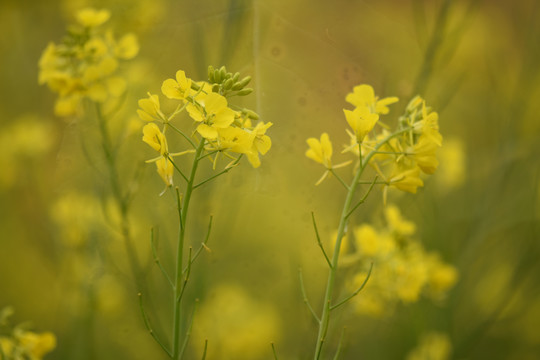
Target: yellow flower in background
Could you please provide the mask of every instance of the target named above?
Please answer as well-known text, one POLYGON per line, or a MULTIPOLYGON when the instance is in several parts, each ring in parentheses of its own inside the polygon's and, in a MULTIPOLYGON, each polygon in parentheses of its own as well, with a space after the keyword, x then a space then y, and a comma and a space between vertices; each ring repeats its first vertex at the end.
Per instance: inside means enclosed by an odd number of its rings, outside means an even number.
POLYGON ((109 11, 104 9, 98 10, 91 8, 86 8, 81 10, 76 14, 76 18, 79 23, 83 26, 88 27, 95 27, 99 26, 108 21, 111 15, 109 11))
POLYGON ((414 349, 407 355, 406 360, 447 360, 451 358, 452 346, 448 335, 436 332, 432 332, 425 334, 421 337, 420 342, 416 348, 414 349))
POLYGON ((349 125, 352 129, 356 135, 357 141, 361 142, 368 133, 372 130, 379 118, 379 115, 370 111, 368 107, 364 106, 361 106, 356 108, 352 111, 345 109, 343 110, 347 121, 349 125))
POLYGON ((24 349, 24 353, 28 355, 31 360, 41 360, 44 355, 52 351, 56 346, 56 338, 54 334, 50 332, 47 332, 39 334, 27 331, 19 330, 15 330, 15 337, 19 342, 21 347, 24 349))
POLYGON ((440 159, 440 166, 437 174, 435 178, 440 187, 446 190, 460 186, 465 181, 466 173, 466 152, 464 144, 460 139, 455 138, 451 139, 445 140, 445 145, 437 152, 440 159))
POLYGON ((432 296, 437 299, 444 298, 448 290, 454 286, 458 279, 458 271, 454 266, 443 263, 437 255, 433 255, 429 258, 428 263, 429 272, 428 279, 429 291, 432 296))
POLYGON ((197 311, 197 319, 194 323, 192 344, 197 347, 196 352, 201 354, 201 347, 207 339, 212 346, 208 346, 208 358, 247 360, 264 358, 268 351, 269 343, 279 341, 282 333, 278 315, 272 304, 262 302, 252 297, 241 287, 230 284, 215 285, 197 311))
POLYGON ((143 127, 143 136, 142 140, 163 156, 168 155, 168 150, 167 141, 165 136, 160 130, 157 125, 153 123, 149 123, 143 127))
POLYGON ((396 102, 400 100, 396 97, 390 97, 384 98, 380 100, 375 96, 373 88, 369 85, 363 84, 354 87, 353 92, 348 94, 346 97, 346 101, 350 103, 356 107, 364 107, 368 108, 370 112, 380 114, 386 114, 390 111, 387 106, 396 102))
POLYGON ((186 77, 185 72, 180 70, 176 72, 176 79, 166 79, 162 84, 161 90, 164 95, 170 99, 174 99, 185 100, 190 93, 191 89, 191 84, 192 80, 186 77))
POLYGON ((117 74, 120 64, 119 60, 125 60, 133 58, 139 51, 138 41, 134 34, 126 34, 116 41, 111 31, 98 27, 107 21, 110 16, 110 12, 106 10, 97 10, 90 8, 86 8, 77 13, 77 20, 80 25, 71 27, 64 41, 58 45, 52 43, 47 46, 39 61, 39 73, 38 80, 39 84, 47 84, 50 89, 59 95, 55 105, 55 114, 64 117, 80 114, 82 108, 80 103, 84 98, 88 98, 95 102, 106 104, 121 96, 127 87, 125 79, 117 74))
POLYGON ((137 113, 142 120, 147 122, 158 121, 162 121, 164 118, 164 116, 160 109, 160 103, 158 95, 154 95, 147 93, 149 98, 145 98, 138 100, 138 104, 140 108, 137 111, 137 113))
POLYGON ((411 221, 405 220, 402 216, 400 211, 398 207, 392 204, 388 204, 385 208, 384 212, 386 221, 391 231, 399 235, 404 236, 408 236, 413 235, 416 231, 416 224, 411 221))

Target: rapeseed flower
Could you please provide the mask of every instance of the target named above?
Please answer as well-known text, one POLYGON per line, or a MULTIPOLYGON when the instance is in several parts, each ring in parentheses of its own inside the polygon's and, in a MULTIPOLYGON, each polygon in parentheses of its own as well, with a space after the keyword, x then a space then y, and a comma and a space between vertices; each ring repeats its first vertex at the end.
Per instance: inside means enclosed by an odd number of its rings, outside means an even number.
POLYGON ((389 97, 381 99, 380 100, 375 96, 373 88, 369 85, 363 84, 354 87, 353 92, 348 94, 346 97, 346 101, 350 103, 356 107, 364 107, 368 108, 370 112, 378 114, 387 114, 389 111, 388 105, 392 104, 400 100, 396 97, 389 97))
POLYGON ((372 113, 367 106, 359 106, 352 111, 345 109, 343 110, 347 121, 349 125, 352 129, 356 135, 357 141, 361 143, 364 138, 373 128, 379 119, 379 115, 376 113, 372 113))
POLYGON ((184 100, 190 95, 192 80, 186 77, 185 72, 181 70, 176 72, 176 79, 167 79, 162 83, 161 92, 170 99, 184 100))
POLYGON ((147 122, 158 121, 163 121, 165 117, 160 108, 160 103, 158 95, 153 95, 148 92, 148 98, 144 98, 137 101, 140 108, 137 111, 137 113, 142 120, 147 122))
POLYGON ((201 100, 197 100, 194 104, 188 103, 187 110, 192 119, 200 123, 195 130, 204 138, 211 140, 215 140, 218 136, 218 129, 223 129, 229 127, 234 122, 236 114, 233 110, 229 108, 226 98, 219 94, 215 93, 210 93, 205 96, 201 96, 201 100))

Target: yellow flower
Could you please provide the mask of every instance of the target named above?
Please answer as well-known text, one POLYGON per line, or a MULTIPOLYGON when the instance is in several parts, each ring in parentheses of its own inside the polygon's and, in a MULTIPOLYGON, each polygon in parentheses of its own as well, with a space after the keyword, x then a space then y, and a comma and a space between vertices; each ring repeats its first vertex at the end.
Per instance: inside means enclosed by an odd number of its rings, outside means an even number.
POLYGON ((418 166, 424 173, 429 174, 433 174, 438 166, 438 161, 436 157, 436 153, 438 145, 437 144, 432 137, 429 137, 423 134, 420 137, 418 141, 413 148, 413 157, 416 162, 418 166))
POLYGON ((386 232, 379 232, 372 226, 368 224, 362 224, 354 229, 354 233, 357 251, 363 256, 368 257, 380 257, 385 256, 394 250, 396 246, 395 242, 392 237, 386 232))
POLYGON ((389 185, 395 187, 400 190, 412 193, 416 193, 418 187, 423 186, 423 182, 420 178, 420 170, 417 166, 413 168, 407 169, 403 170, 403 169, 396 168, 394 172, 391 176, 389 180, 389 185))
POLYGON ((167 187, 169 187, 173 185, 173 177, 174 167, 172 163, 168 158, 162 157, 156 161, 157 172, 165 183, 167 187))
POLYGON ((139 46, 137 37, 133 33, 128 33, 121 38, 116 45, 115 50, 115 54, 118 58, 126 60, 134 58, 138 54, 139 50, 139 46))
POLYGON ((319 163, 324 165, 328 169, 332 169, 331 160, 333 151, 331 142, 327 133, 323 133, 320 138, 320 142, 317 138, 311 138, 307 139, 307 143, 309 147, 305 154, 307 157, 319 163))
POLYGON ((210 140, 215 140, 218 136, 218 129, 223 129, 229 127, 234 121, 236 113, 228 107, 227 99, 218 93, 211 93, 207 95, 200 98, 202 99, 195 105, 190 103, 187 107, 188 112, 192 119, 202 123, 197 126, 197 132, 203 137, 210 140))
POLYGON ((148 92, 148 98, 145 98, 138 100, 138 104, 141 109, 138 109, 137 112, 140 118, 144 121, 150 122, 155 121, 161 121, 164 117, 160 109, 160 103, 158 95, 153 95, 148 92))
POLYGON ((41 360, 44 355, 52 351, 56 346, 56 338, 54 334, 50 332, 47 332, 40 334, 24 331, 20 331, 15 334, 20 343, 21 347, 25 350, 25 353, 29 355, 31 360, 41 360))
POLYGON ((424 100, 422 103, 422 120, 418 121, 414 125, 416 131, 420 130, 421 134, 429 139, 438 146, 442 146, 442 136, 439 132, 438 119, 438 114, 435 112, 430 112, 426 106, 424 100))
POLYGON ((189 94, 190 96, 191 84, 192 80, 186 77, 185 72, 181 70, 176 72, 176 80, 172 79, 166 79, 163 83, 161 89, 162 93, 170 99, 177 99, 182 100, 186 99, 189 94))
POLYGON ((110 12, 104 9, 102 10, 96 10, 92 8, 86 8, 79 11, 76 15, 77 21, 82 25, 86 27, 96 27, 101 25, 107 21, 110 17, 110 12))
POLYGON ((157 125, 153 123, 149 123, 143 127, 143 136, 142 140, 163 156, 168 155, 168 148, 166 138, 164 134, 160 130, 157 125))
POLYGON ((378 114, 370 112, 367 106, 359 106, 352 111, 344 109, 344 113, 347 121, 349 125, 353 130, 356 135, 358 142, 361 142, 364 138, 373 128, 379 118, 378 114))
POLYGON ((398 207, 392 204, 385 207, 385 217, 390 229, 396 233, 403 236, 409 236, 414 234, 416 230, 416 225, 411 221, 405 220, 402 216, 398 207))
POLYGON ((353 87, 353 92, 348 94, 346 97, 346 101, 350 103, 356 107, 366 107, 373 113, 382 114, 386 114, 390 111, 387 106, 396 102, 399 100, 397 97, 389 97, 378 100, 378 97, 375 96, 373 88, 369 85, 364 84, 353 87))
POLYGON ((447 360, 451 358, 452 346, 449 338, 446 334, 431 332, 421 336, 420 344, 407 355, 406 360, 447 360))
POLYGON ((259 153, 264 155, 268 152, 271 147, 271 141, 270 137, 266 135, 266 130, 273 125, 271 122, 266 123, 260 122, 252 131, 253 139, 251 148, 247 155, 249 161, 254 168, 260 167, 259 153))

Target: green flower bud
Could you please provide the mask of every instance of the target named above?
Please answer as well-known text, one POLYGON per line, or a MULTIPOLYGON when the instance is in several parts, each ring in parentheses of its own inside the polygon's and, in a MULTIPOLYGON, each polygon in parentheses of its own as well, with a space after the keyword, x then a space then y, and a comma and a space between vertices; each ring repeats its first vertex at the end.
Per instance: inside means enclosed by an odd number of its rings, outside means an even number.
POLYGON ((218 91, 219 93, 220 85, 218 84, 214 84, 212 87, 212 91, 217 93, 218 91))
POLYGON ((233 84, 233 80, 230 78, 224 82, 223 86, 225 90, 227 90, 231 89, 233 84))
POLYGON ((243 89, 239 91, 238 91, 236 95, 241 96, 245 96, 250 94, 254 91, 253 90, 252 88, 245 88, 247 89, 243 89))
POLYGON ((210 65, 208 68, 208 79, 210 83, 213 83, 214 81, 214 67, 210 65))
POLYGON ((251 80, 251 78, 252 77, 248 76, 244 78, 239 82, 238 82, 233 85, 232 90, 240 90, 244 88, 251 80))
POLYGON ((240 74, 239 72, 237 72, 233 75, 232 79, 234 84, 235 83, 238 81, 240 74))
POLYGON ((214 72, 214 78, 213 82, 218 84, 221 83, 221 75, 219 70, 217 69, 215 69, 214 72))
POLYGON ((225 80, 227 73, 225 66, 222 66, 219 70, 220 78, 220 82, 218 83, 220 83, 224 80, 225 80))
POLYGON ((258 120, 259 119, 259 115, 253 111, 248 109, 243 109, 244 113, 246 114, 248 118, 250 118, 254 120, 258 120))

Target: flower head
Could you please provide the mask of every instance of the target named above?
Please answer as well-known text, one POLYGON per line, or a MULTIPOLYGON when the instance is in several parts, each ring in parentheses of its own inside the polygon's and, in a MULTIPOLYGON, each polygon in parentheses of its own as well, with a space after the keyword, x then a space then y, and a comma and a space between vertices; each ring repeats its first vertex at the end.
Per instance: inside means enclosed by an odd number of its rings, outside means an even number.
POLYGON ((170 99, 174 99, 185 100, 190 93, 192 80, 186 77, 185 72, 181 70, 176 72, 176 80, 172 79, 166 79, 163 83, 161 89, 163 94, 170 99))
POLYGON ((367 107, 370 112, 380 114, 387 114, 389 111, 387 105, 393 104, 399 100, 397 97, 390 97, 384 98, 380 100, 375 96, 373 88, 369 85, 364 84, 353 87, 353 92, 348 94, 346 97, 346 101, 350 103, 356 107, 367 107))
POLYGON ((356 135, 358 142, 361 142, 364 138, 373 128, 379 118, 378 114, 370 112, 369 108, 365 106, 359 106, 352 111, 345 109, 343 110, 347 121, 350 126, 353 130, 356 135))
POLYGON ((148 98, 139 99, 138 104, 141 109, 138 109, 137 112, 139 116, 142 120, 150 122, 153 121, 160 120, 164 117, 160 109, 160 103, 158 95, 153 95, 148 92, 148 98))
POLYGON ((168 155, 168 150, 167 141, 165 136, 160 130, 157 125, 153 123, 149 123, 143 127, 143 136, 142 140, 163 156, 168 155))

